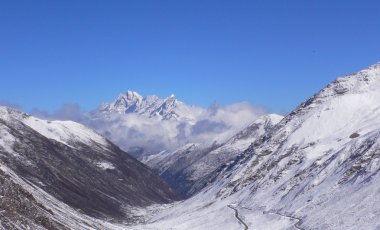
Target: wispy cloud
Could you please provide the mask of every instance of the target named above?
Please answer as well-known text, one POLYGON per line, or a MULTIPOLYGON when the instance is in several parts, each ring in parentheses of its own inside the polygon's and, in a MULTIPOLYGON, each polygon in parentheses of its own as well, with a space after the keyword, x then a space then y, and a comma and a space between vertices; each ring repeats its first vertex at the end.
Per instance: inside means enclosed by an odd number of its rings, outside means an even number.
POLYGON ((167 149, 174 149, 191 142, 198 143, 204 143, 223 142, 246 126, 247 126, 260 116, 267 113, 267 109, 255 107, 248 103, 239 103, 227 106, 219 106, 215 104, 211 106, 195 117, 194 121, 184 121, 162 120, 155 118, 150 118, 136 114, 116 114, 106 119, 100 118, 83 120, 82 122, 91 127, 97 130, 126 150, 136 147, 144 147, 146 151, 152 153, 167 149))
POLYGON ((112 114, 106 118, 102 117, 96 117, 91 113, 84 112, 78 104, 65 104, 60 109, 53 113, 48 113, 44 111, 36 109, 32 110, 32 115, 42 118, 52 120, 71 120, 79 122, 92 128, 102 134, 125 150, 138 149, 135 147, 143 147, 146 152, 151 153, 155 153, 167 149, 174 149, 182 146, 188 143, 204 143, 223 142, 242 129, 250 124, 261 115, 268 113, 267 109, 253 106, 249 103, 239 103, 226 106, 221 106, 215 103, 206 109, 199 108, 194 120, 190 121, 164 120, 154 117, 149 117, 133 113, 127 114, 112 114))
POLYGON ((31 114, 31 115, 45 119, 52 120, 70 120, 80 122, 84 119, 85 114, 82 110, 79 104, 64 104, 56 111, 52 113, 49 113, 43 110, 41 110, 37 108, 32 109, 31 114))

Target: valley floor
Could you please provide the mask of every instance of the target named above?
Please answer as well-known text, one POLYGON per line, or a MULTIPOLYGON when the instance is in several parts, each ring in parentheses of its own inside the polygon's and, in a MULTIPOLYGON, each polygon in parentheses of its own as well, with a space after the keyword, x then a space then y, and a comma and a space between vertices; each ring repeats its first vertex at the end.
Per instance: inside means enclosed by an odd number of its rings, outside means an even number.
POLYGON ((238 230, 243 229, 278 230, 297 229, 298 220, 284 216, 274 214, 263 211, 263 207, 246 207, 242 204, 235 203, 238 197, 234 196, 223 199, 218 199, 210 202, 205 195, 202 194, 185 201, 175 203, 155 213, 148 217, 145 223, 140 225, 130 227, 134 230, 159 230, 163 229, 174 230, 185 230, 189 229, 200 230, 214 230, 225 229, 238 230))

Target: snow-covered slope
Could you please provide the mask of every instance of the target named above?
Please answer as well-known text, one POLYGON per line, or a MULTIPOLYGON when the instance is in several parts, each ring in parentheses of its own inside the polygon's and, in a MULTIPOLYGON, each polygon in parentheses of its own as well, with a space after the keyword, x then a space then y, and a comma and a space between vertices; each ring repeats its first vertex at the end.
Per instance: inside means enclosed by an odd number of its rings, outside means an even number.
POLYGON ((94 144, 102 146, 107 147, 108 143, 104 138, 90 129, 78 123, 70 121, 49 121, 43 120, 33 117, 26 117, 22 122, 34 130, 47 138, 60 142, 69 146, 71 142, 81 142, 89 145, 94 144))
MULTIPOLYGON (((47 121, 39 119, 6 107, 0 107, 0 185, 0 204, 6 204, 6 206, 0 206, 0 223, 7 223, 11 226, 24 226, 20 229, 28 229, 28 225, 32 229, 44 228, 53 229, 63 229, 68 226, 60 216, 61 214, 66 218, 76 218, 73 213, 81 214, 87 221, 96 218, 127 222, 133 220, 133 210, 137 207, 142 207, 157 203, 166 203, 178 199, 177 195, 157 176, 144 165, 139 162, 98 134, 82 125, 68 121, 47 121), (33 214, 26 210, 36 207, 33 214)), ((2 226, 7 229, 13 229, 7 225, 2 226)))
MULTIPOLYGON (((334 172, 339 167, 343 167, 347 170, 353 166, 342 163, 352 160, 356 162, 362 158, 361 154, 368 154, 367 148, 353 156, 356 150, 360 150, 360 146, 374 142, 377 138, 377 134, 380 130, 380 65, 374 65, 368 69, 343 78, 339 78, 301 105, 281 122, 273 131, 267 134, 267 140, 259 146, 251 149, 254 154, 248 165, 251 171, 255 168, 269 169, 256 160, 260 154, 263 159, 273 162, 282 161, 281 171, 268 170, 278 176, 290 174, 288 170, 295 165, 299 168, 304 170, 308 168, 316 169, 327 162, 332 168, 323 171, 327 175, 334 172), (333 167, 330 160, 336 163, 333 167)), ((238 187, 242 187, 251 180, 252 173, 243 173, 244 176, 240 177, 233 181, 238 187)), ((315 181, 317 185, 324 180, 324 175, 315 181)), ((266 170, 255 170, 261 173, 266 170)), ((272 179, 277 176, 272 175, 272 179)), ((361 170, 353 170, 356 172, 361 170)))
POLYGON ((223 226, 230 226, 234 220, 239 225, 239 219, 232 220, 227 205, 234 207, 247 226, 251 229, 380 229, 380 223, 380 77, 380 63, 365 70, 336 80, 301 105, 239 155, 228 165, 220 166, 217 179, 194 197, 165 210, 152 217, 149 226, 153 229, 159 229, 163 226, 179 226, 172 229, 217 229, 223 226), (264 227, 263 223, 272 224, 264 227))
POLYGON ((323 229, 346 229, 350 227, 354 229, 364 228, 370 224, 374 230, 379 223, 380 197, 378 192, 380 188, 378 183, 380 167, 380 142, 378 138, 380 133, 380 65, 378 64, 358 73, 339 78, 301 105, 281 122, 272 132, 268 133, 266 140, 255 148, 251 148, 248 152, 250 158, 244 166, 238 166, 238 172, 234 174, 226 189, 220 194, 224 196, 246 188, 252 191, 251 195, 257 203, 279 211, 292 213, 304 220, 303 227, 308 228, 315 228, 323 221, 323 229))
POLYGON ((255 141, 267 132, 284 117, 274 114, 269 114, 258 118, 251 124, 222 144, 214 143, 209 146, 202 143, 196 144, 188 144, 174 151, 164 151, 158 154, 150 156, 144 159, 143 162, 153 168, 185 197, 189 197, 200 190, 213 180, 219 169, 222 165, 227 165, 239 154, 246 149, 255 141))

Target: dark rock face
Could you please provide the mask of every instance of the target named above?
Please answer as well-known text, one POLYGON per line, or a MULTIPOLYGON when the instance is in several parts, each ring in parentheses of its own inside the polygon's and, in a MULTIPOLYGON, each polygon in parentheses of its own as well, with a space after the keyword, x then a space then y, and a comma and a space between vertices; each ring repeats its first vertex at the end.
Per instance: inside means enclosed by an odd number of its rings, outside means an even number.
MULTIPOLYGON (((96 142, 86 143, 74 139, 67 144, 47 138, 24 123, 19 114, 15 114, 15 118, 0 119, 0 129, 4 130, 15 139, 8 149, 0 147, 0 163, 9 168, 27 183, 40 188, 54 197, 74 208, 80 210, 84 213, 93 217, 125 222, 129 218, 128 207, 133 206, 145 206, 156 203, 166 203, 180 199, 178 195, 164 182, 148 168, 111 143, 107 141, 105 146, 96 142)), ((28 203, 34 203, 33 198, 26 195, 28 203)), ((26 203, 24 207, 34 207, 26 203)), ((75 133, 76 129, 69 131, 75 133)), ((16 207, 15 203, 9 205, 16 207)), ((0 206, 0 210, 5 209, 0 206)))
POLYGON ((55 230, 56 229, 68 229, 59 223, 51 219, 52 212, 47 209, 36 201, 33 196, 19 185, 13 182, 9 176, 5 175, 3 171, 0 170, 0 205, 1 209, 0 214, 0 229, 5 229, 9 230, 18 229, 22 226, 31 226, 35 228, 43 228, 55 230))
POLYGON ((354 133, 349 136, 351 139, 356 138, 360 136, 360 134, 356 133, 354 133))

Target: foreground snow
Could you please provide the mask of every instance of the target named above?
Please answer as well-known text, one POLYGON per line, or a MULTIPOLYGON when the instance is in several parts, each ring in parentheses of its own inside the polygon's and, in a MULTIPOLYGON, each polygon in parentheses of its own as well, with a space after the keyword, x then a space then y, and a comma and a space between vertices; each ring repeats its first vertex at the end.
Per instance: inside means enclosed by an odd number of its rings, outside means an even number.
POLYGON ((238 210, 239 216, 250 229, 271 230, 280 230, 291 229, 296 222, 290 219, 275 215, 263 213, 263 210, 259 207, 250 208, 239 203, 239 196, 244 196, 244 194, 235 195, 226 199, 213 198, 209 197, 212 193, 201 194, 182 202, 176 203, 172 206, 166 209, 162 210, 157 214, 151 217, 147 221, 144 225, 134 226, 131 229, 142 230, 159 230, 164 229, 185 230, 189 229, 200 230, 238 229, 237 230, 246 228, 236 217, 234 210, 227 206, 231 206, 238 210))

